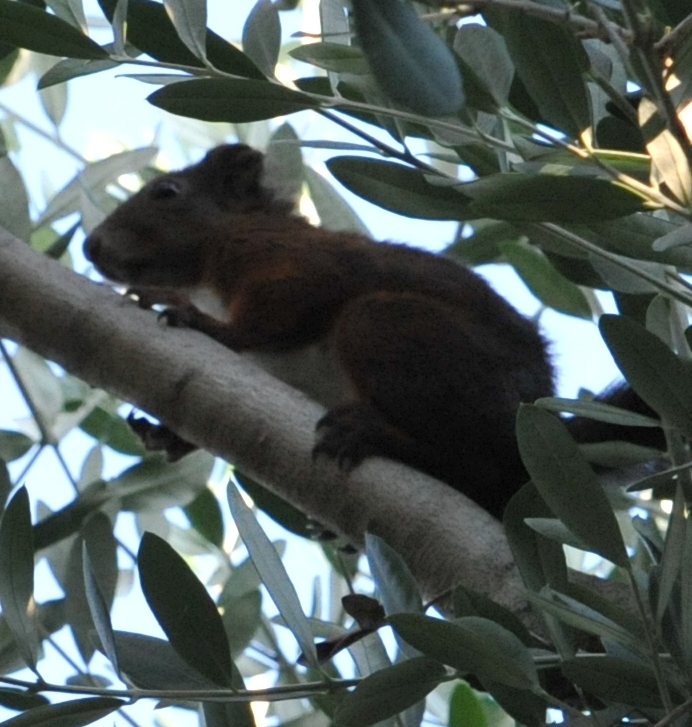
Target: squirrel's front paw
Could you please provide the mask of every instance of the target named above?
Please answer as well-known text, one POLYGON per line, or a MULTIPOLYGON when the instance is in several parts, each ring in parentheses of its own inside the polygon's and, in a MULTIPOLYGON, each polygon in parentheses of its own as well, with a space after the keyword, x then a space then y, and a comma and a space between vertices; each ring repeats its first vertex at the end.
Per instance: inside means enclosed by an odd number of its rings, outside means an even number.
POLYGON ((313 450, 313 459, 322 454, 335 459, 341 470, 349 471, 356 467, 367 457, 379 453, 374 434, 381 428, 381 420, 374 411, 361 405, 353 404, 331 409, 317 424, 316 431, 318 440, 313 450))

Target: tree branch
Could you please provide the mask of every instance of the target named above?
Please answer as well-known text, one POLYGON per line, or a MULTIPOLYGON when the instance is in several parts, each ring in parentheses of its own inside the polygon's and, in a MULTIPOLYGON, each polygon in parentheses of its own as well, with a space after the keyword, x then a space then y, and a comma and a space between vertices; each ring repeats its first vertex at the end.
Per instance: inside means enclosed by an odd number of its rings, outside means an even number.
POLYGON ((366 530, 381 536, 402 555, 427 596, 434 596, 459 583, 486 594, 516 612, 528 612, 521 581, 499 522, 464 496, 442 483, 397 463, 373 457, 346 477, 331 461, 311 461, 315 423, 324 411, 316 403, 200 333, 158 326, 155 315, 101 285, 92 282, 29 248, 26 244, 0 231, 0 335, 17 341, 58 364, 90 384, 106 390, 156 416, 188 440, 229 461, 331 529, 360 545, 366 530))

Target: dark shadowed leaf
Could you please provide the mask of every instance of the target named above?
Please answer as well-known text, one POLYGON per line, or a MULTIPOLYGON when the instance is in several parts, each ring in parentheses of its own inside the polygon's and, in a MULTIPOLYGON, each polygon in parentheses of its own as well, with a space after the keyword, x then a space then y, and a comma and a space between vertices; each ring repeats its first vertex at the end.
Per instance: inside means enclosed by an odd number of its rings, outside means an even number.
POLYGON ((412 5, 406 0, 380 0, 376 3, 365 0, 353 0, 352 5, 358 41, 369 62, 371 70, 382 90, 395 101, 422 115, 441 116, 457 113, 465 103, 461 78, 452 53, 430 27, 419 19, 412 5))
POLYGON ((327 166, 336 179, 352 192, 383 208, 406 216, 440 220, 467 219, 469 201, 464 195, 453 189, 430 184, 419 170, 396 163, 360 157, 335 157, 327 161, 327 166))
POLYGON ((13 487, 5 461, 5 460, 0 457, 0 516, 5 507, 5 504, 13 487))
POLYGON ((588 91, 581 75, 589 69, 588 58, 580 42, 568 28, 559 24, 529 16, 519 11, 502 13, 503 36, 517 72, 544 119, 549 123, 575 139, 590 127, 591 119, 588 91))
POLYGON ((0 705, 13 710, 22 711, 49 704, 49 700, 42 695, 18 689, 8 688, 0 688, 0 705))
POLYGON ((580 288, 562 275, 541 252, 532 247, 510 243, 502 243, 500 248, 505 257, 516 271, 532 293, 545 305, 563 313, 590 320, 593 314, 587 298, 580 288))
POLYGON ((494 622, 478 617, 465 617, 449 622, 417 614, 395 614, 387 619, 398 634, 410 644, 423 653, 466 673, 474 673, 481 679, 498 682, 521 689, 532 689, 539 683, 536 670, 528 650, 515 635, 494 622))
POLYGON ((556 397, 536 399, 535 405, 546 410, 556 412, 565 412, 595 420, 619 425, 643 427, 661 427, 660 421, 653 418, 601 402, 578 399, 574 400, 556 397))
POLYGON ((485 595, 459 585, 452 592, 453 613, 455 617, 478 616, 491 620, 499 624, 519 638, 522 642, 528 646, 534 645, 535 641, 528 630, 522 623, 518 617, 508 609, 502 606, 485 595))
POLYGON ((673 507, 666 535, 663 553, 658 574, 658 590, 656 608, 656 619, 660 622, 669 603, 682 568, 687 536, 687 521, 685 517, 685 499, 682 486, 678 485, 676 489, 673 507))
POLYGON ((61 19, 30 4, 5 0, 0 0, 0 41, 16 46, 49 55, 91 59, 107 58, 107 53, 97 44, 73 26, 61 19))
POLYGON ((281 42, 281 27, 278 10, 273 0, 257 0, 243 27, 242 38, 243 50, 247 55, 266 76, 273 76, 279 53, 281 42))
POLYGON ((239 533, 262 580, 286 624, 296 639, 308 663, 314 665, 316 661, 312 631, 304 613, 294 586, 290 580, 275 548, 258 523, 252 511, 244 501, 242 496, 233 482, 229 480, 227 494, 230 510, 239 533))
POLYGON ((459 29, 454 40, 454 50, 475 74, 492 96, 495 103, 500 106, 506 106, 514 73, 514 67, 510 57, 504 40, 501 35, 489 27, 477 24, 464 24, 459 29))
MULTIPOLYGON (((204 68, 203 62, 192 53, 180 39, 162 4, 148 0, 128 0, 127 27, 128 41, 145 53, 160 61, 177 65, 204 68)), ((249 78, 261 79, 265 77, 247 55, 230 43, 211 31, 207 31, 206 42, 206 55, 209 62, 216 68, 226 73, 249 78)), ((107 18, 111 21, 117 4, 117 0, 99 0, 99 4, 107 18)))
POLYGON ((251 707, 249 702, 230 702, 224 703, 204 702, 202 706, 205 727, 255 727, 255 723, 251 707))
POLYGON ((641 398, 666 420, 687 435, 692 437, 692 371, 688 364, 675 355, 660 339, 635 322, 625 316, 603 315, 599 322, 600 331, 616 363, 628 382, 641 398))
POLYGON ((620 531, 612 509, 601 485, 564 425, 557 417, 537 407, 530 405, 522 405, 517 416, 517 438, 521 456, 535 486, 552 511, 576 537, 592 549, 617 565, 628 568, 629 562, 620 531))
POLYGON ((68 623, 71 627, 75 642, 85 663, 89 663, 96 647, 92 635, 94 627, 89 604, 87 598, 85 588, 83 557, 83 547, 81 538, 76 538, 71 542, 64 578, 64 584, 66 595, 66 612, 68 623))
POLYGON ((193 528, 210 542, 217 546, 222 547, 224 535, 223 517, 217 499, 209 489, 205 487, 193 501, 186 505, 183 509, 193 528))
POLYGON ((473 200, 467 209, 468 220, 483 217, 513 221, 538 222, 543 221, 566 222, 591 222, 597 220, 607 220, 625 216, 645 209, 643 199, 624 186, 602 179, 580 176, 560 176, 543 174, 527 175, 514 172, 486 176, 479 180, 461 185, 459 190, 473 200))
POLYGON ((215 604, 204 587, 181 557, 162 539, 151 533, 144 533, 138 555, 138 566, 142 590, 151 609, 175 650, 192 667, 211 680, 220 685, 230 685, 232 666, 228 642, 220 615, 215 604))
POLYGON ((86 596, 92 619, 96 629, 103 651, 110 661, 115 673, 120 674, 108 604, 104 598, 96 578, 87 547, 87 543, 82 543, 83 549, 82 555, 83 569, 86 596))
POLYGON ((30 506, 26 487, 21 487, 7 505, 0 522, 0 603, 3 615, 10 629, 26 665, 34 670, 39 650, 39 641, 35 613, 35 604, 33 598, 34 576, 34 561, 30 506))
POLYGON ((603 614, 571 597, 552 591, 548 588, 544 588, 540 594, 529 593, 528 598, 537 607, 566 624, 600 637, 613 640, 638 653, 644 648, 645 641, 641 632, 632 633, 603 614))
MULTIPOLYGON (((12 234, 25 241, 29 240, 31 229, 31 223, 28 206, 28 198, 24 182, 9 156, 0 154, 0 225, 12 234)), ((2 5, 0 5, 0 35, 2 26, 2 5)))
POLYGON ((264 81, 231 79, 198 79, 168 85, 147 97, 150 103, 174 114, 209 121, 220 121, 234 123, 243 123, 267 119, 290 114, 302 110, 313 108, 318 104, 309 97, 291 89, 264 81))
POLYGON ((190 666, 183 660, 167 641, 158 638, 128 632, 114 631, 114 642, 118 657, 118 663, 122 672, 140 689, 163 689, 180 690, 217 688, 218 684, 208 679, 190 666))
POLYGON ((582 655, 577 659, 563 662, 561 668, 565 676, 587 692, 607 702, 616 702, 637 707, 663 707, 654 672, 642 664, 603 654, 598 655, 582 655))
POLYGON ((417 657, 373 673, 357 686, 355 690, 347 695, 335 712, 334 719, 336 724, 351 727, 366 727, 399 713, 423 699, 443 680, 446 670, 439 661, 426 657, 417 657))
POLYGON ((242 473, 236 473, 236 478, 244 490, 249 494, 256 506, 264 512, 273 520, 290 532, 302 537, 311 538, 314 534, 314 527, 311 520, 302 512, 285 500, 242 473))
POLYGON ((108 697, 97 697, 72 700, 56 704, 41 706, 29 710, 18 716, 4 721, 3 725, 10 727, 80 727, 91 723, 126 705, 126 701, 108 697))
POLYGON ((559 589, 567 588, 567 569, 563 547, 540 535, 527 526, 525 520, 530 517, 551 517, 553 514, 540 496, 534 484, 530 482, 525 485, 513 496, 505 510, 503 523, 512 552, 527 587, 537 592, 547 584, 559 589))

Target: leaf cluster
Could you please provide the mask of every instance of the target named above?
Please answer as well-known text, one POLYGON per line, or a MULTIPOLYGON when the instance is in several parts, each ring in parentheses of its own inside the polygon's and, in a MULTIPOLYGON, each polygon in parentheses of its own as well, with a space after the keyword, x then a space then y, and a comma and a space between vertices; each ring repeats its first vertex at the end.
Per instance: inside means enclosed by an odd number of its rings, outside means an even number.
MULTIPOLYGON (((16 490, 0 520, 0 672, 33 669, 35 682, 1 676, 0 703, 22 713, 8 722, 85 725, 145 696, 188 709, 199 701, 207 725, 253 724, 249 700, 270 700, 280 723, 418 726, 431 692, 448 696, 448 715, 428 702, 429 718, 454 725, 499 723, 497 704, 521 725, 542 725, 549 706, 561 708, 566 719, 613 724, 627 717, 654 724, 692 700, 692 538, 689 519, 692 404, 688 318, 692 264, 692 15, 677 0, 553 4, 480 1, 481 19, 398 0, 358 1, 321 0, 321 37, 282 45, 281 15, 297 3, 258 0, 243 27, 242 48, 208 29, 204 0, 99 0, 102 19, 113 31, 112 43, 95 43, 79 0, 33 2, 0 1, 0 82, 12 82, 24 49, 60 59, 39 74, 42 104, 57 128, 63 118, 68 80, 117 68, 141 83, 158 86, 146 99, 155 107, 196 120, 219 122, 242 137, 245 123, 316 112, 356 137, 357 142, 301 141, 287 122, 273 130, 266 150, 271 164, 294 194, 307 193, 326 227, 364 231, 363 225, 330 184, 302 160, 301 147, 334 150, 326 166, 337 183, 378 207, 412 218, 456 221, 458 234, 445 253, 470 266, 493 262, 511 265, 544 307, 589 320, 601 314, 595 291, 611 291, 620 315, 600 317, 600 330, 625 378, 659 418, 644 417, 591 400, 544 400, 520 409, 516 435, 531 480, 506 511, 505 528, 532 602, 545 619, 549 641, 529 633, 515 615, 462 586, 449 596, 452 619, 445 621, 424 608, 408 568, 384 542, 369 537, 366 555, 379 598, 337 598, 359 570, 327 550, 339 575, 328 619, 315 604, 309 618, 273 544, 233 483, 227 501, 249 557, 227 556, 230 528, 209 485, 213 458, 200 452, 172 466, 144 454, 115 401, 22 349, 0 351, 31 412, 34 432, 0 431, 0 458, 31 468, 41 452, 58 448, 66 434, 78 428, 95 442, 73 482, 76 495, 65 507, 32 519, 26 489, 16 490), (68 685, 47 685, 39 673, 45 642, 67 623, 86 666, 99 651, 125 688, 95 683, 87 669, 68 685), (556 415, 557 410, 628 427, 663 429, 667 452, 617 443, 579 448, 556 415), (134 573, 166 640, 113 629, 110 613, 118 590, 134 573), (570 580, 564 547, 599 555, 603 570, 630 586, 632 610, 570 580), (616 463, 633 467, 631 491, 653 493, 638 516, 630 517, 631 498, 606 492, 591 466, 616 463), (45 557, 65 597, 35 604, 35 554, 45 557), (136 556, 120 541, 116 525, 121 512, 134 514, 142 543, 136 556), (120 475, 103 480, 103 452, 136 458, 120 475), (277 682, 268 690, 247 690, 245 677, 272 671, 277 682), (171 506, 184 509, 190 528, 175 528, 160 513, 171 506), (49 705, 42 691, 81 695, 86 684, 92 697, 49 705), (288 628, 305 667, 298 666, 276 634, 288 628), (193 570, 206 557, 215 564, 204 585, 193 570), (298 712, 280 711, 283 700, 307 700, 298 712), (395 632, 395 658, 383 646, 385 629, 395 632), (270 620, 261 607, 267 593, 279 614, 270 620), (660 500, 673 500, 669 521, 660 500)), ((151 178, 155 146, 123 152, 86 165, 33 219, 27 189, 9 153, 10 136, 0 138, 0 225, 44 253, 69 263, 69 247, 78 226, 89 232, 124 196, 123 174, 151 178)), ((256 504, 291 531, 306 536, 310 525, 302 514, 240 474, 239 479, 256 504)), ((23 472, 14 477, 0 467, 0 494, 4 502, 23 472)))

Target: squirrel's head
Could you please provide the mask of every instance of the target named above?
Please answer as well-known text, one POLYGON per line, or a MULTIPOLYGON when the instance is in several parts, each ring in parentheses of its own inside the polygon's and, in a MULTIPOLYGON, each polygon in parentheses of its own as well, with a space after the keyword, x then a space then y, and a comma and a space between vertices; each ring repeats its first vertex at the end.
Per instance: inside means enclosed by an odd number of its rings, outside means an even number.
POLYGON ((293 205, 278 198, 264 182, 264 154, 243 144, 219 146, 208 152, 202 161, 182 170, 161 175, 147 184, 136 194, 121 205, 88 236, 84 244, 84 253, 100 272, 113 281, 131 285, 172 286, 194 285, 199 279, 205 246, 215 244, 215 240, 229 240, 235 223, 252 216, 287 217, 293 205))

